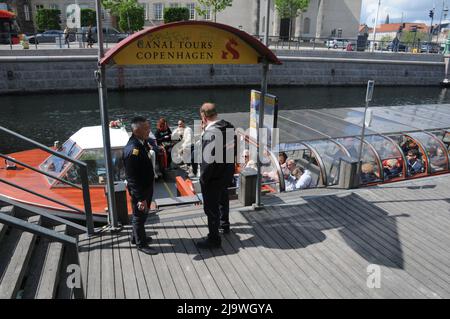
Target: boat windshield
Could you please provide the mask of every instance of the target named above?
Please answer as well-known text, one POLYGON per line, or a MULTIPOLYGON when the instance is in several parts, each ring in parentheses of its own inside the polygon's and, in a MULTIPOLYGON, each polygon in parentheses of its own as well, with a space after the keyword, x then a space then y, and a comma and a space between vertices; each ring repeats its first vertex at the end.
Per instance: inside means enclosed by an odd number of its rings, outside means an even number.
MULTIPOLYGON (((54 155, 50 155, 40 166, 40 169, 55 176, 60 177, 65 170, 69 167, 71 163, 61 158, 54 155)), ((75 159, 81 151, 81 148, 73 141, 69 139, 56 151, 71 158, 75 159)), ((48 183, 53 184, 55 180, 51 178, 47 177, 48 183)))
MULTIPOLYGON (((79 160, 87 164, 88 179, 90 185, 104 185, 106 181, 106 172, 103 149, 92 149, 90 150, 84 150, 79 158, 79 160)), ((122 160, 122 149, 113 149, 112 151, 113 173, 115 181, 125 180, 125 172, 122 160)), ((63 176, 63 179, 76 184, 81 184, 81 175, 78 166, 72 165, 63 176)), ((65 186, 61 183, 58 183, 57 186, 65 186)))

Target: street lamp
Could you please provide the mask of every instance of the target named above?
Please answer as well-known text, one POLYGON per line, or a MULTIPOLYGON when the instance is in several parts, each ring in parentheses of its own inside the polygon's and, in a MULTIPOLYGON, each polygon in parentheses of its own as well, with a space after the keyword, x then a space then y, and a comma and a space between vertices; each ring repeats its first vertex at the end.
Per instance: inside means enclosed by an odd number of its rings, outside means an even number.
POLYGON ((381 4, 381 0, 379 0, 378 3, 377 11, 376 16, 374 28, 373 33, 372 50, 373 53, 374 51, 376 36, 376 30, 378 22, 379 12, 381 4))

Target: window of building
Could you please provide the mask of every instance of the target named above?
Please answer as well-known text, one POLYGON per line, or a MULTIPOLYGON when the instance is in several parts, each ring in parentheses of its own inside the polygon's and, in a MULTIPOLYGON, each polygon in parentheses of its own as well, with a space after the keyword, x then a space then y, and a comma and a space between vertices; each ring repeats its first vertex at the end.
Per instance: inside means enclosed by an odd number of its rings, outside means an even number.
POLYGON ((206 9, 204 6, 203 10, 205 10, 204 20, 211 20, 211 9, 210 7, 206 7, 206 9))
POLYGON ((338 38, 342 38, 342 32, 343 34, 342 29, 338 29, 337 35, 338 33, 337 37, 338 35, 338 38))
POLYGON ((186 5, 189 10, 190 14, 190 18, 188 19, 192 20, 195 20, 195 3, 189 3, 186 5))
POLYGON ((144 9, 144 14, 145 20, 150 20, 149 3, 141 3, 141 4, 144 9))
POLYGON ((24 8, 25 21, 30 21, 31 19, 30 11, 30 7, 26 4, 25 3, 24 8))
POLYGON ((154 20, 163 20, 164 3, 156 3, 152 6, 154 6, 154 20))
POLYGON ((170 8, 178 8, 179 6, 179 4, 177 3, 171 3, 169 4, 170 8))
POLYGON ((58 4, 49 4, 49 8, 52 9, 57 9, 55 10, 59 9, 58 4))
POLYGON ((264 16, 262 20, 262 29, 261 27, 262 33, 265 33, 266 21, 266 17, 264 16))
POLYGON ((310 18, 305 18, 304 21, 304 28, 303 32, 306 34, 309 34, 310 32, 310 26, 311 22, 310 18))
POLYGON ((41 4, 37 4, 35 5, 36 11, 37 11, 41 9, 44 9, 44 6, 41 4))

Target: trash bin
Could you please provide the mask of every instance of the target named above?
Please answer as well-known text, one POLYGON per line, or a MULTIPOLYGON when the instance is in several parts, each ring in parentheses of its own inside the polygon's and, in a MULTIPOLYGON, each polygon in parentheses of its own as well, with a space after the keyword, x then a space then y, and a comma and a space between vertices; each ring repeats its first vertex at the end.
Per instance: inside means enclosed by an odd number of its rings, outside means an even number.
MULTIPOLYGON (((114 186, 115 200, 117 214, 118 222, 122 224, 123 225, 128 225, 129 223, 128 210, 127 199, 126 188, 126 184, 123 182, 114 182, 114 186)), ((106 197, 108 194, 108 190, 106 185, 105 187, 105 191, 106 197)))
POLYGON ((240 202, 245 206, 249 206, 253 205, 256 201, 256 183, 257 171, 251 168, 247 168, 241 171, 239 178, 240 178, 238 197, 240 202))

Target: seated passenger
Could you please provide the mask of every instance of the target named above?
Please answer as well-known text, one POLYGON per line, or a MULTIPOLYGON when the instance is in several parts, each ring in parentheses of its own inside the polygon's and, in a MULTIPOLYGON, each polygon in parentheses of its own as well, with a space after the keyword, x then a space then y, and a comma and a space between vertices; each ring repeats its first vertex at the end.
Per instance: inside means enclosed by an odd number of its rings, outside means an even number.
POLYGON ((416 142, 412 140, 408 140, 407 142, 402 145, 402 149, 405 155, 411 150, 416 150, 419 158, 421 155, 419 151, 419 148, 416 142))
POLYGON ((414 174, 422 173, 424 168, 423 165, 422 161, 418 158, 418 152, 415 150, 409 150, 407 154, 407 166, 408 174, 411 175, 416 175, 414 174))
POLYGON ((391 179, 400 176, 402 172, 402 166, 398 159, 391 159, 383 161, 383 165, 384 173, 387 179, 391 179))
POLYGON ((447 157, 444 152, 442 148, 438 147, 436 147, 435 151, 432 153, 430 153, 430 162, 431 166, 434 171, 439 170, 441 170, 445 168, 447 164, 447 157))
POLYGON ((250 154, 249 150, 244 150, 243 156, 244 160, 244 162, 240 164, 239 168, 240 170, 241 171, 246 168, 251 168, 256 170, 257 168, 257 167, 256 163, 252 160, 250 160, 250 154))
POLYGON ((360 179, 362 184, 367 184, 376 181, 378 178, 375 173, 374 170, 374 165, 370 163, 366 163, 362 165, 361 170, 361 174, 360 179))
POLYGON ((158 122, 157 125, 157 129, 155 133, 157 144, 165 149, 167 154, 167 166, 170 167, 171 161, 171 150, 173 145, 172 140, 172 133, 165 118, 161 118, 158 122))
POLYGON ((291 175, 287 178, 286 183, 286 191, 291 191, 311 188, 312 186, 312 179, 311 172, 300 167, 295 169, 294 170, 291 175))
POLYGON ((282 171, 285 176, 289 175, 289 171, 287 167, 287 154, 284 152, 280 152, 278 157, 280 166, 282 171))

